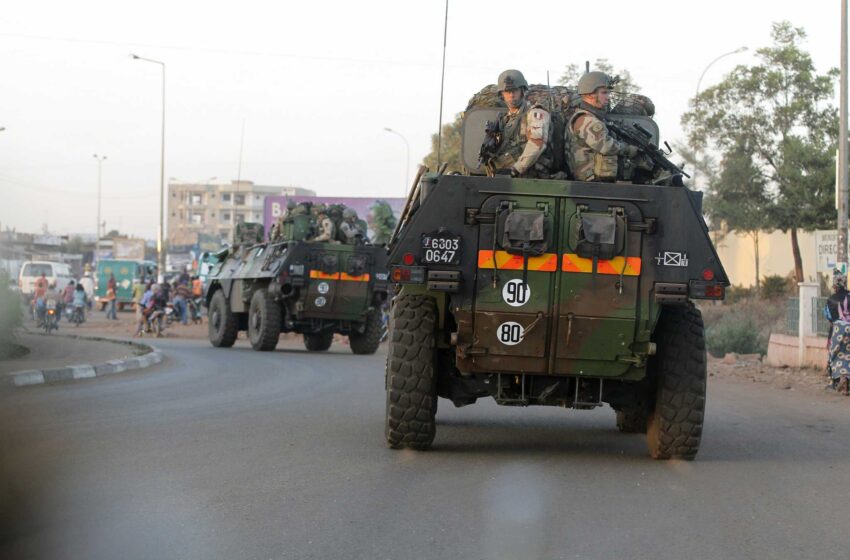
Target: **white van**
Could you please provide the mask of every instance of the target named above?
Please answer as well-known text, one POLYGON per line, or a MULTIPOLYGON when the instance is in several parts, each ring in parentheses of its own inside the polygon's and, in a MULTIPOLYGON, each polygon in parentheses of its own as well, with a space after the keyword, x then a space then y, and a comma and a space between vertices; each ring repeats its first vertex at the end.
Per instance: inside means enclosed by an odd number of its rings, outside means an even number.
POLYGON ((41 261, 25 262, 21 268, 18 283, 22 295, 31 296, 34 291, 36 279, 40 277, 43 273, 48 281, 48 285, 55 284, 57 291, 63 289, 73 279, 70 266, 64 263, 41 261))

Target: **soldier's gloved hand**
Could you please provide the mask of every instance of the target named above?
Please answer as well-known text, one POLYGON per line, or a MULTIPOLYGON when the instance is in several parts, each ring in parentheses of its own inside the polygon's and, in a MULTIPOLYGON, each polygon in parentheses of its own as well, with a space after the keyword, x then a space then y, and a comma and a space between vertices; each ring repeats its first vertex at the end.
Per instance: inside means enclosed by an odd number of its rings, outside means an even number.
POLYGON ((627 157, 632 158, 638 155, 640 149, 636 146, 630 144, 625 147, 624 153, 627 157))
POLYGON ((510 170, 510 175, 512 178, 516 178, 519 177, 520 173, 513 167, 511 167, 510 170))

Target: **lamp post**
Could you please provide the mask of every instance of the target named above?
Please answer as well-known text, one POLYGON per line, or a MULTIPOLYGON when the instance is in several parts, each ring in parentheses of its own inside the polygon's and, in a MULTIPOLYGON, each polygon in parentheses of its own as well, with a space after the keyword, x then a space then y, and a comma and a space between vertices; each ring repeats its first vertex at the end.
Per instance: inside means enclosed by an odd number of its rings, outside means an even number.
POLYGON ((165 202, 165 175, 164 171, 165 159, 165 81, 165 64, 164 62, 131 54, 130 56, 135 60, 139 60, 156 64, 161 66, 162 72, 162 113, 161 136, 161 158, 160 189, 160 218, 157 239, 158 267, 159 283, 164 280, 166 257, 166 248, 164 232, 165 202))
POLYGON ((107 159, 107 156, 103 155, 93 154, 93 158, 97 160, 98 169, 97 190, 97 226, 95 232, 95 248, 93 258, 93 268, 96 264, 99 256, 99 244, 101 236, 100 232, 101 228, 101 207, 102 165, 103 161, 107 159))
POLYGON ((406 149, 406 156, 405 179, 404 191, 405 197, 407 194, 407 190, 409 187, 408 183, 409 179, 409 171, 410 151, 409 144, 406 138, 399 132, 385 126, 384 130, 390 133, 397 135, 405 143, 406 149))
MULTIPOLYGON (((749 47, 743 46, 732 51, 719 55, 706 66, 699 77, 696 88, 695 101, 695 109, 697 109, 699 105, 699 96, 702 80, 709 69, 717 62, 723 58, 746 51, 749 47)), ((699 150, 697 149, 694 154, 695 160, 693 183, 694 187, 697 187, 698 159, 699 150)))

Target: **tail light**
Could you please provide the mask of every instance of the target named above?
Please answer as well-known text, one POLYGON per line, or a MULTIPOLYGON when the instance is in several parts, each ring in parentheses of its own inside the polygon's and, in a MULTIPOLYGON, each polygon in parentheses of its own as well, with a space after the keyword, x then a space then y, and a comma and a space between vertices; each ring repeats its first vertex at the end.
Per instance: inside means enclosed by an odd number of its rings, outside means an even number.
POLYGON ((416 283, 421 284, 425 282, 425 267, 405 266, 392 266, 390 274, 393 283, 416 283))

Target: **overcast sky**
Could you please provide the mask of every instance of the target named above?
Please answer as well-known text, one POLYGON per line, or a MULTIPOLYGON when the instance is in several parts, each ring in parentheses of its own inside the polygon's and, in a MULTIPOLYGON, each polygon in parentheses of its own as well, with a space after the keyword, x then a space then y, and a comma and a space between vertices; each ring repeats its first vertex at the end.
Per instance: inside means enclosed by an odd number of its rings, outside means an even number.
MULTIPOLYGON (((410 145, 410 175, 429 149, 438 121, 445 0, 332 2, 179 1, 5 1, 0 17, 0 128, 0 224, 24 231, 93 232, 96 219, 97 164, 91 154, 103 154, 103 215, 108 227, 153 239, 158 224, 161 67, 129 58, 130 52, 166 62, 166 175, 183 181, 226 182, 237 178, 241 128, 245 124, 241 178, 261 184, 302 186, 323 195, 401 196, 405 188, 405 144, 400 138, 383 130, 388 126, 406 137, 410 145)), ((716 82, 737 63, 753 63, 753 50, 769 44, 770 23, 786 19, 808 31, 807 47, 820 71, 839 64, 840 0, 754 2, 719 0, 708 2, 607 0, 593 13, 580 12, 593 2, 555 1, 450 0, 443 123, 464 109, 469 97, 507 68, 519 68, 531 83, 545 83, 547 69, 554 85, 566 64, 604 58, 629 71, 655 103, 663 139, 681 140, 679 121, 706 65, 718 55, 746 45, 750 51, 719 60, 704 77, 703 88, 716 82)))

